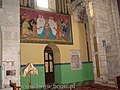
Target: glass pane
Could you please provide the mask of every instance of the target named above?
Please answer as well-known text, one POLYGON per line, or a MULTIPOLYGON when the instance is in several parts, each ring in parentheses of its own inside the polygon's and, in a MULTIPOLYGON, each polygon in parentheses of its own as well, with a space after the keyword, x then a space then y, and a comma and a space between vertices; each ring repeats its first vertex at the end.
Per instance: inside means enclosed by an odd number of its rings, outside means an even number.
POLYGON ((37 0, 37 6, 39 7, 48 8, 48 0, 37 0))
POLYGON ((48 62, 45 62, 45 72, 48 72, 48 62))
POLYGON ((48 53, 45 53, 45 60, 48 60, 48 53))
POLYGON ((49 60, 52 60, 52 57, 49 53, 49 60))
POLYGON ((50 72, 53 72, 53 64, 51 60, 50 65, 50 72))

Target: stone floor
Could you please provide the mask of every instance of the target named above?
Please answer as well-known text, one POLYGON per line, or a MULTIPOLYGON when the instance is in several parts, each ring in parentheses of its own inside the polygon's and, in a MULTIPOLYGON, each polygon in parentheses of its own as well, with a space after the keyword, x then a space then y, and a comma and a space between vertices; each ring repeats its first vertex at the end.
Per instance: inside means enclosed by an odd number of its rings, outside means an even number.
POLYGON ((70 89, 61 89, 64 90, 120 90, 120 89, 108 86, 98 85, 100 84, 95 84, 93 85, 88 85, 82 86, 78 86, 74 88, 70 89))
MULTIPOLYGON (((61 88, 57 89, 51 89, 53 88, 45 89, 30 89, 31 90, 120 90, 120 89, 113 87, 100 85, 98 84, 94 84, 92 85, 79 86, 75 86, 74 88, 60 89, 61 88)), ((28 90, 29 90, 29 89, 28 89, 28 90)))
MULTIPOLYGON (((73 89, 71 89, 72 90, 120 90, 120 89, 108 86, 98 85, 100 84, 96 84, 92 85, 88 85, 84 86, 79 86, 73 89)), ((70 89, 63 89, 66 90, 70 90, 70 89)))

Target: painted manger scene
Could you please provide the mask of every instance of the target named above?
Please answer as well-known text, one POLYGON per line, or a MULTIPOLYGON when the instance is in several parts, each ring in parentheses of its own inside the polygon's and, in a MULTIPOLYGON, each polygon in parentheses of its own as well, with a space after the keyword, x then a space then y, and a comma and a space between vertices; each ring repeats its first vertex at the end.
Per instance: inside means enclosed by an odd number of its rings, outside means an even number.
POLYGON ((59 14, 55 13, 48 12, 37 10, 29 9, 25 8, 21 8, 20 11, 20 28, 21 38, 21 42, 26 43, 46 43, 51 42, 59 44, 72 44, 72 37, 71 24, 71 20, 70 15, 59 14))

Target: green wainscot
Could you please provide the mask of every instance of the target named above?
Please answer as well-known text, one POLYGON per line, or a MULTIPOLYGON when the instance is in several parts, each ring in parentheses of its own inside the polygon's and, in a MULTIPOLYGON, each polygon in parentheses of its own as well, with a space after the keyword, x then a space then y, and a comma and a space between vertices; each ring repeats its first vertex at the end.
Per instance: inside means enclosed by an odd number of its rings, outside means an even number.
MULTIPOLYGON (((82 64, 82 69, 78 70, 71 70, 71 64, 69 63, 55 64, 54 66, 55 84, 59 85, 68 84, 72 84, 81 83, 87 81, 94 81, 93 65, 93 63, 91 62, 85 62, 83 63, 82 64)), ((31 79, 30 77, 31 83, 31 88, 40 88, 38 89, 41 90, 46 87, 45 82, 44 66, 45 65, 35 65, 37 64, 33 65, 38 69, 39 75, 31 75, 31 79)), ((21 65, 21 84, 22 90, 27 90, 29 88, 28 81, 28 76, 24 77, 22 75, 22 71, 25 66, 21 65)), ((34 90, 36 89, 32 89, 34 90)))

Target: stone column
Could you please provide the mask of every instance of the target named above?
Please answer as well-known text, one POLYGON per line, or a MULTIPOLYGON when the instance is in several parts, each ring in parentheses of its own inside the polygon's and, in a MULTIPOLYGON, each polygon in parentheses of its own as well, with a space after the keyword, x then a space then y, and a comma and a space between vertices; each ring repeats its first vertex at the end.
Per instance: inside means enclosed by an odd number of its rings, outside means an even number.
POLYGON ((108 80, 107 63, 106 58, 105 46, 103 42, 103 41, 107 42, 105 40, 106 36, 105 38, 105 33, 107 32, 108 28, 108 23, 107 19, 108 21, 106 10, 106 5, 105 0, 92 0, 93 5, 94 21, 96 33, 95 35, 97 39, 98 52, 97 52, 99 60, 100 77, 95 77, 96 82, 103 82, 101 83, 109 81, 108 80))
POLYGON ((17 85, 20 85, 20 10, 19 12, 20 8, 19 0, 3 0, 2 7, 0 10, 0 22, 2 34, 2 66, 1 64, 2 72, 2 88, 10 87, 9 86, 9 80, 11 80, 15 83, 17 83, 17 85))
POLYGON ((120 69, 119 71, 120 65, 120 39, 119 35, 120 34, 119 19, 120 21, 119 16, 117 5, 117 0, 87 0, 87 6, 86 4, 88 16, 89 22, 90 32, 91 38, 93 62, 94 66, 94 70, 95 82, 97 82, 103 84, 110 84, 115 85, 115 80, 117 75, 120 75, 120 69), (97 54, 99 59, 100 77, 97 77, 96 65, 95 56, 97 54), (98 52, 96 53, 94 50, 93 37, 96 37, 97 39, 98 52), (93 8, 92 6, 93 11, 93 15, 91 18, 90 13, 91 10, 89 6, 89 2, 92 2, 93 8), (93 23, 95 26, 95 34, 94 32, 93 23))
POLYGON ((1 25, 0 26, 0 87, 2 87, 2 77, 1 73, 2 69, 1 71, 2 58, 2 36, 1 25))
POLYGON ((118 9, 117 2, 117 0, 109 0, 111 1, 107 1, 106 5, 107 11, 108 20, 109 24, 109 29, 107 34, 106 32, 107 38, 107 43, 108 41, 106 48, 106 53, 108 54, 106 54, 108 66, 108 78, 109 82, 115 82, 116 76, 120 75, 120 69, 119 71, 120 65, 120 49, 119 51, 120 47, 120 43, 119 38, 120 29, 119 25, 120 25, 119 21, 120 21, 118 9))

